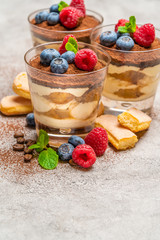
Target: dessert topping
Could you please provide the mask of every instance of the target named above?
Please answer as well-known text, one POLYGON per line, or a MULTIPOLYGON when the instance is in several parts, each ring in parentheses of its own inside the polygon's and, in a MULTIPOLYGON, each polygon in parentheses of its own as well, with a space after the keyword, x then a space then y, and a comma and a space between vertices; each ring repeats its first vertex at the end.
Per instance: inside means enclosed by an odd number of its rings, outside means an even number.
POLYGON ((92 50, 90 49, 83 49, 79 50, 76 54, 75 59, 75 65, 80 69, 87 71, 92 71, 94 68, 98 60, 97 57, 96 53, 92 50))
POLYGON ((56 25, 59 21, 59 14, 56 12, 53 12, 49 13, 49 14, 47 18, 47 21, 49 25, 56 25))
POLYGON ((26 118, 27 126, 35 127, 35 124, 34 113, 30 113, 28 114, 27 114, 26 118))
POLYGON ((63 8, 65 8, 69 6, 66 2, 62 1, 58 4, 58 11, 61 12, 63 8))
POLYGON ((55 12, 59 13, 58 7, 59 9, 59 4, 53 4, 50 8, 50 12, 55 12))
POLYGON ((154 40, 155 38, 155 29, 153 25, 154 24, 147 23, 149 24, 144 24, 144 25, 138 28, 134 34, 134 40, 140 45, 144 47, 149 47, 154 40))
POLYGON ((114 31, 105 31, 107 32, 103 32, 100 36, 100 43, 105 46, 111 46, 115 44, 117 39, 117 33, 114 31))
POLYGON ((100 127, 96 127, 98 128, 94 128, 85 138, 85 143, 91 146, 94 150, 96 154, 96 156, 102 156, 105 152, 107 148, 108 144, 108 136, 106 130, 100 127))
POLYGON ((122 36, 121 38, 120 36, 116 42, 117 49, 118 47, 119 49, 128 51, 132 49, 134 45, 134 42, 132 38, 128 36, 122 36))
POLYGON ((82 21, 83 17, 84 17, 82 12, 79 10, 73 7, 67 7, 63 9, 62 10, 60 13, 60 21, 62 24, 64 26, 69 29, 72 29, 78 26, 82 21))
POLYGON ((118 22, 115 26, 115 32, 117 32, 120 25, 121 26, 125 26, 126 23, 130 21, 126 20, 127 19, 121 19, 119 20, 118 21, 118 22))
POLYGON ((82 11, 82 12, 85 18, 86 13, 85 4, 84 5, 84 0, 72 0, 70 4, 70 6, 74 7, 82 11))
MULTIPOLYGON (((75 35, 68 35, 64 37, 62 44, 59 49, 59 53, 62 54, 67 51, 65 47, 65 46, 71 37, 72 38, 76 40, 76 42, 77 42, 76 38, 73 36, 75 35)), ((70 51, 72 50, 67 50, 70 51)))
POLYGON ((46 21, 49 14, 47 11, 41 11, 43 12, 38 12, 40 13, 36 14, 35 18, 35 22, 38 24, 43 23, 41 22, 46 21))
POLYGON ((58 57, 60 58, 56 58, 51 61, 50 66, 51 72, 61 74, 65 73, 68 69, 68 63, 64 58, 58 57))
POLYGON ((73 135, 68 139, 68 143, 72 144, 74 147, 75 147, 81 144, 85 144, 84 138, 83 140, 81 137, 74 135, 73 135))
POLYGON ((45 49, 41 52, 40 57, 40 62, 43 63, 41 64, 45 66, 49 66, 51 62, 54 58, 56 58, 60 57, 60 53, 56 50, 54 49, 45 49))
POLYGON ((49 142, 49 138, 48 133, 41 129, 39 132, 39 136, 36 144, 33 145, 28 148, 30 149, 34 149, 39 153, 38 161, 41 167, 43 167, 45 169, 50 170, 56 168, 56 167, 58 163, 58 156, 56 152, 51 148, 50 147, 48 148, 47 146, 49 142))
POLYGON ((58 149, 58 153, 59 157, 62 161, 70 161, 68 160, 72 159, 72 153, 74 149, 74 146, 72 144, 68 143, 66 143, 62 144, 58 149))
POLYGON ((92 147, 86 144, 81 144, 83 145, 78 145, 74 150, 72 154, 72 160, 78 165, 84 168, 88 168, 92 166, 95 163, 96 159, 96 155, 92 147))
POLYGON ((131 16, 129 19, 129 22, 126 22, 125 25, 119 25, 118 27, 118 31, 121 33, 133 33, 137 30, 135 29, 138 29, 138 26, 136 26, 136 20, 135 16, 131 16))
POLYGON ((75 53, 72 51, 68 51, 64 53, 60 56, 65 59, 66 59, 66 61, 70 64, 74 62, 75 57, 75 53))

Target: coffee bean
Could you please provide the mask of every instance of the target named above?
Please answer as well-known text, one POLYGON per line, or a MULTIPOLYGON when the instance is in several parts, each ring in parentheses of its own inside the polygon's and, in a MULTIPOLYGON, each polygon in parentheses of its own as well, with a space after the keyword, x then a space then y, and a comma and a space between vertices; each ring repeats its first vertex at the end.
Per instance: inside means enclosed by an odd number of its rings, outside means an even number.
POLYGON ((32 154, 25 154, 24 157, 24 161, 26 162, 30 162, 30 161, 32 158, 33 157, 32 154))
POLYGON ((22 144, 26 141, 25 140, 23 137, 19 137, 18 139, 17 137, 17 143, 22 144))
POLYGON ((21 131, 19 130, 14 133, 14 138, 24 137, 24 133, 21 131))
POLYGON ((24 154, 31 154, 33 151, 33 149, 28 149, 30 148, 25 147, 24 152, 24 154))
POLYGON ((69 162, 70 165, 73 166, 77 166, 77 164, 72 161, 74 160, 70 159, 69 162))
POLYGON ((25 142, 26 145, 29 141, 32 141, 32 139, 26 139, 25 142))
POLYGON ((36 144, 36 141, 32 140, 31 140, 27 142, 26 146, 28 147, 34 144, 36 144))
POLYGON ((13 150, 16 151, 23 151, 24 149, 24 145, 22 144, 14 144, 13 146, 13 150))

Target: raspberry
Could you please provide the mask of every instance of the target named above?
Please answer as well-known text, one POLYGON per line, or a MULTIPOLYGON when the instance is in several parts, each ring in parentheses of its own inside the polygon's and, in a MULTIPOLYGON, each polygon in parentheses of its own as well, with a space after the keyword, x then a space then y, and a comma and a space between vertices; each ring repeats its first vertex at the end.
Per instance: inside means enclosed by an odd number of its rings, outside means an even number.
POLYGON ((81 22, 83 18, 83 13, 79 10, 73 7, 65 7, 67 8, 63 8, 62 11, 61 10, 59 17, 60 15, 60 21, 66 28, 71 29, 72 29, 78 26, 81 22))
POLYGON ((144 47, 149 47, 154 40, 155 38, 155 29, 153 25, 149 23, 150 24, 146 24, 142 26, 137 29, 133 36, 134 36, 134 40, 140 45, 144 47))
POLYGON ((91 146, 94 150, 96 154, 96 156, 102 156, 107 148, 108 144, 108 136, 106 130, 100 127, 96 127, 98 128, 94 128, 85 138, 85 143, 91 146))
POLYGON ((65 36, 63 41, 62 44, 59 49, 59 53, 62 54, 67 51, 65 48, 66 43, 67 43, 69 38, 71 37, 75 39, 77 42, 77 39, 73 36, 75 35, 69 35, 65 36))
POLYGON ((77 9, 82 11, 84 18, 86 14, 85 3, 84 5, 84 0, 72 0, 70 6, 77 8, 77 9))
POLYGON ((92 147, 88 145, 84 144, 80 145, 78 145, 74 150, 72 154, 72 160, 78 165, 84 168, 88 168, 92 166, 95 163, 96 159, 96 155, 92 147))
POLYGON ((87 71, 92 71, 94 68, 98 60, 97 61, 97 56, 95 52, 90 49, 83 49, 79 50, 76 54, 75 59, 75 65, 80 69, 87 71))
POLYGON ((119 31, 118 30, 118 27, 121 26, 125 26, 125 23, 130 22, 128 20, 124 19, 120 19, 116 25, 115 26, 115 32, 119 31))

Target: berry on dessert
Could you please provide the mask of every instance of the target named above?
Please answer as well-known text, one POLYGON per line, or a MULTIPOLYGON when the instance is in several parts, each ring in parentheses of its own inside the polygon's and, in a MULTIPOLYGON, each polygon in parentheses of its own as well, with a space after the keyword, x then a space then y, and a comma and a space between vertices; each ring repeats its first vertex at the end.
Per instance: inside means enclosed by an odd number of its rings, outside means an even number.
POLYGON ((49 13, 49 14, 47 18, 47 20, 48 24, 52 25, 56 25, 59 21, 59 14, 56 12, 53 12, 49 13))
POLYGON ((94 150, 96 154, 96 156, 102 156, 105 152, 107 148, 108 144, 108 136, 106 130, 100 127, 96 127, 98 128, 94 128, 85 138, 85 143, 91 146, 94 150))
POLYGON ((79 50, 76 54, 75 59, 75 65, 80 69, 87 71, 92 71, 94 68, 98 60, 97 57, 96 53, 92 50, 90 49, 83 49, 79 50))
POLYGON ((149 47, 151 45, 155 38, 155 29, 153 25, 154 24, 147 23, 149 24, 145 24, 137 29, 134 34, 134 39, 136 42, 137 43, 141 46, 145 47, 149 47))
POLYGON ((30 114, 27 114, 26 118, 27 126, 35 127, 35 123, 34 114, 32 113, 28 113, 30 114))
POLYGON ((73 7, 67 7, 63 9, 62 10, 60 13, 60 21, 62 25, 69 29, 72 29, 78 26, 81 22, 83 18, 83 13, 79 10, 73 7))
POLYGON ((78 136, 73 135, 68 139, 68 143, 72 144, 74 147, 79 146, 77 145, 85 144, 84 138, 83 140, 82 138, 78 136))
POLYGON ((73 145, 68 143, 66 143, 62 144, 58 149, 58 152, 57 152, 59 156, 59 158, 63 161, 67 161, 71 159, 72 159, 72 155, 74 148, 74 146, 73 145))
POLYGON ((82 11, 82 12, 85 18, 86 13, 85 4, 84 5, 84 0, 72 0, 70 4, 71 7, 74 7, 81 11, 82 11))
POLYGON ((64 37, 62 44, 59 49, 59 53, 62 54, 67 51, 65 47, 65 46, 67 43, 70 37, 75 39, 77 41, 74 35, 68 35, 64 37))
POLYGON ((117 33, 117 40, 119 37, 126 36, 130 36, 130 34, 128 33, 120 33, 118 30, 117 33))
POLYGON ((40 56, 40 60, 41 64, 45 66, 49 66, 51 62, 54 58, 56 58, 60 57, 60 54, 57 50, 53 49, 45 49, 41 52, 40 56))
POLYGON ((43 23, 41 22, 46 21, 49 14, 47 11, 41 11, 43 12, 38 12, 40 13, 36 14, 35 18, 35 22, 38 24, 43 23))
POLYGON ((127 19, 121 19, 119 20, 118 21, 118 22, 115 26, 115 32, 117 32, 120 25, 121 26, 125 26, 126 23, 130 21, 126 20, 127 19))
POLYGON ((110 46, 114 45, 117 39, 117 33, 114 31, 105 31, 107 32, 103 32, 100 36, 100 43, 105 46, 110 46))
POLYGON ((68 69, 68 63, 64 58, 58 57, 60 58, 56 58, 51 61, 50 66, 52 72, 55 73, 61 74, 65 73, 68 69))
POLYGON ((95 163, 96 159, 96 155, 92 147, 86 144, 81 144, 83 145, 78 145, 74 150, 72 154, 72 158, 73 162, 74 162, 78 165, 84 168, 88 168, 92 166, 95 163))
POLYGON ((120 36, 116 42, 117 49, 118 47, 119 49, 128 51, 132 49, 134 46, 134 42, 132 38, 128 36, 122 36, 121 38, 120 36))
POLYGON ((71 51, 68 51, 64 53, 60 56, 65 59, 66 59, 66 61, 70 64, 74 62, 75 57, 75 53, 71 51))
POLYGON ((50 12, 55 12, 59 13, 58 8, 59 8, 58 4, 53 4, 50 8, 50 12))

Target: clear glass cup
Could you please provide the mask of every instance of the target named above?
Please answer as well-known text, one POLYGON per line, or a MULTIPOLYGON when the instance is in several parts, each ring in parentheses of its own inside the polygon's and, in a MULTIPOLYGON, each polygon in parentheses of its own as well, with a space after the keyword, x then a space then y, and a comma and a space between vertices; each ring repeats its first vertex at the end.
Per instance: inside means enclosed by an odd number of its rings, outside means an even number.
MULTIPOLYGON (((146 48, 145 51, 129 51, 119 50, 115 48, 111 48, 100 45, 99 37, 102 32, 114 30, 115 24, 94 28, 91 34, 91 41, 93 45, 100 47, 108 53, 111 57, 111 62, 108 68, 108 74, 104 84, 103 94, 102 100, 105 107, 106 112, 112 112, 118 114, 131 107, 135 107, 149 114, 150 114, 153 104, 160 76, 160 48, 151 50, 146 48)), ((156 29, 156 37, 160 39, 160 30, 156 29)))
MULTIPOLYGON (((49 11, 49 8, 44 8, 46 9, 41 9, 36 11, 32 13, 28 16, 28 20, 30 28, 30 30, 32 38, 33 45, 36 46, 40 44, 56 41, 62 41, 66 35, 71 34, 73 34, 76 38, 78 41, 83 42, 90 43, 90 35, 93 28, 88 28, 81 30, 68 30, 64 31, 52 30, 40 27, 36 25, 32 24, 32 20, 34 19, 36 14, 42 11, 49 11)), ((97 26, 101 25, 103 22, 103 16, 96 12, 90 10, 86 10, 86 15, 92 16, 99 21, 99 24, 97 26)))
POLYGON ((110 56, 104 51, 101 48, 84 43, 78 43, 79 49, 86 48, 92 49, 97 54, 99 61, 103 64, 101 69, 95 71, 76 74, 56 74, 35 68, 30 65, 30 61, 42 52, 43 49, 48 48, 53 48, 58 50, 62 42, 54 42, 52 43, 44 44, 34 47, 27 51, 24 57, 26 65, 26 69, 28 77, 32 103, 34 108, 34 111, 37 134, 41 128, 47 131, 50 137, 50 143, 56 147, 63 143, 68 141, 68 138, 72 135, 78 135, 84 138, 87 133, 91 131, 94 126, 94 121, 97 116, 97 112, 105 78, 106 78, 107 69, 110 61, 110 56))

